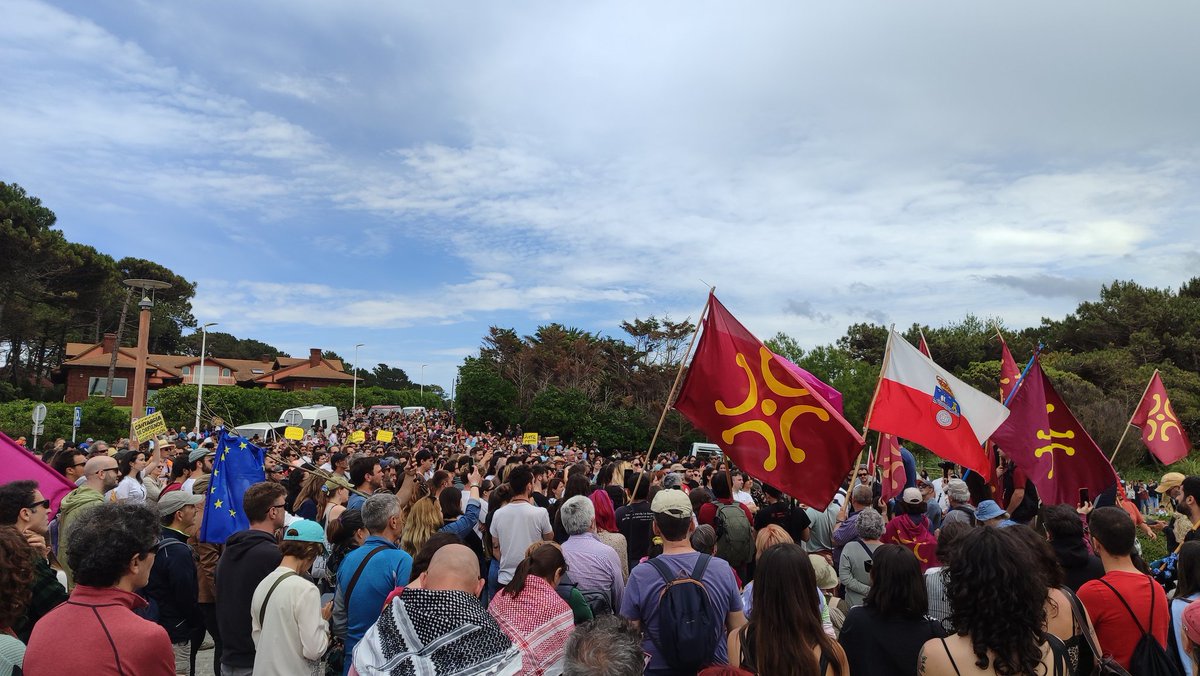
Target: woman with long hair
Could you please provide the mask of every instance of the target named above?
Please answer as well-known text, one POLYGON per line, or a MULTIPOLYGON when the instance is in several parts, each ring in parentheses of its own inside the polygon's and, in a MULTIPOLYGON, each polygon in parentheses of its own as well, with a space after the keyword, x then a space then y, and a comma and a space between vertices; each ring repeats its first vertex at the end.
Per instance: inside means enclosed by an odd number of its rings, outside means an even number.
POLYGON ((510 582, 494 597, 488 607, 488 611, 506 635, 521 649, 523 664, 522 674, 561 674, 565 645, 574 627, 573 615, 570 607, 554 589, 567 569, 567 564, 559 547, 547 543, 535 544, 517 567, 510 582))
POLYGON ((1042 676, 1064 672, 1066 666, 1065 647, 1059 639, 1045 631, 1047 582, 1032 553, 1006 528, 980 527, 964 536, 948 566, 946 588, 951 607, 950 622, 956 634, 927 641, 921 651, 918 664, 920 672, 926 676, 971 676, 975 675, 1042 676))
POLYGON ((1026 525, 1015 525, 1005 529, 1028 548, 1047 584, 1047 596, 1045 601, 1046 619, 1046 630, 1064 642, 1069 666, 1066 676, 1083 676, 1092 674, 1096 660, 1082 631, 1092 631, 1090 619, 1086 609, 1064 585, 1064 573, 1057 557, 1049 542, 1026 525), (1077 613, 1082 619, 1082 623, 1076 619, 1077 613))
MULTIPOLYGON (((581 475, 575 474, 568 477, 562 498, 558 503, 560 507, 565 502, 575 496, 589 496, 593 491, 598 489, 594 488, 587 478, 581 475)), ((563 527, 560 516, 556 510, 552 525, 555 537, 555 541, 561 544, 567 540, 569 536, 563 527)))
POLYGON ((348 503, 351 488, 349 481, 339 475, 334 475, 323 484, 317 498, 316 506, 320 524, 327 526, 333 520, 339 518, 348 503))
POLYGON ((415 555, 433 533, 441 529, 444 524, 442 512, 435 500, 431 497, 418 500, 410 510, 403 529, 399 543, 400 547, 411 555, 415 555))
POLYGON ((919 562, 911 551, 901 545, 882 545, 874 550, 870 574, 871 584, 863 604, 849 609, 839 639, 848 657, 851 673, 857 676, 917 675, 919 651, 928 639, 944 635, 941 624, 927 617, 927 594, 919 562))
POLYGON ((1183 614, 1190 604, 1200 598, 1200 542, 1193 541, 1184 543, 1178 550, 1178 556, 1176 564, 1177 584, 1170 605, 1170 609, 1172 617, 1173 639, 1186 675, 1191 676, 1196 673, 1193 669, 1191 658, 1184 646, 1183 626, 1184 628, 1183 614))
POLYGON ((142 484, 146 494, 145 500, 147 504, 153 507, 157 506, 157 501, 164 488, 164 461, 160 459, 147 465, 142 474, 142 484))
POLYGON ((597 489, 591 492, 589 497, 595 509, 596 527, 596 536, 599 541, 615 550, 620 561, 624 580, 628 580, 629 571, 627 542, 625 536, 619 533, 616 521, 614 503, 607 491, 597 489))
POLYGON ((0 527, 0 589, 6 590, 0 602, 0 674, 6 675, 21 672, 13 670, 21 668, 26 646, 14 634, 14 625, 24 614, 31 597, 30 585, 34 575, 33 554, 25 538, 13 527, 0 527))
POLYGON ((363 522, 360 508, 345 509, 338 517, 331 520, 326 527, 326 537, 330 545, 329 555, 326 560, 323 579, 317 582, 323 594, 336 590, 336 575, 345 556, 363 543, 369 534, 363 522))
POLYGON ((298 468, 291 471, 305 474, 303 482, 291 505, 291 512, 299 518, 316 521, 320 514, 318 510, 318 498, 326 481, 325 477, 315 472, 304 472, 298 468))
POLYGON ((849 668, 842 647, 824 632, 820 618, 820 597, 813 568, 807 554, 801 546, 793 543, 784 543, 768 548, 758 560, 754 590, 754 612, 747 624, 730 632, 728 636, 728 653, 731 665, 765 676, 849 676, 849 668))
POLYGON ((141 471, 147 467, 147 454, 139 450, 127 450, 117 455, 118 469, 122 478, 113 492, 113 501, 134 504, 145 504, 147 492, 142 482, 141 471))

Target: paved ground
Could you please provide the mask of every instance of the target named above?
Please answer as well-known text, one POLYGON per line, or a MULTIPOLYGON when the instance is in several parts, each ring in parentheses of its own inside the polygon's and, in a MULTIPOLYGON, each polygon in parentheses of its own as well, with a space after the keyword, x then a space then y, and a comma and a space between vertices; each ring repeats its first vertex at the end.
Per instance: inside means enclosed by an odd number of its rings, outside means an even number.
POLYGON ((214 651, 211 649, 199 651, 196 658, 195 676, 214 676, 213 660, 214 651))

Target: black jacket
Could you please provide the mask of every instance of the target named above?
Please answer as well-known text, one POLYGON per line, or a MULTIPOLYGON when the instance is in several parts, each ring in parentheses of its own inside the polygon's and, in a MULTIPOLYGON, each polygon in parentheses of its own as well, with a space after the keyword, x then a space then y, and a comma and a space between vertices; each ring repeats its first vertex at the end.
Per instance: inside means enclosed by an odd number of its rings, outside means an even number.
POLYGON ((198 582, 195 552, 186 542, 187 535, 169 528, 163 528, 161 538, 156 548, 156 555, 146 587, 142 591, 142 595, 150 602, 149 616, 166 630, 172 642, 177 643, 190 640, 193 632, 204 625, 198 603, 198 582))
POLYGON ((1051 540, 1051 545, 1058 559, 1064 574, 1064 584, 1076 593, 1085 582, 1103 577, 1105 573, 1102 563, 1098 557, 1089 554, 1082 540, 1073 538, 1069 541, 1051 540))
POLYGON ((273 534, 255 530, 236 532, 228 538, 215 572, 217 622, 222 642, 222 662, 241 668, 254 668, 255 648, 251 635, 251 600, 257 586, 268 574, 279 566, 282 556, 273 534))

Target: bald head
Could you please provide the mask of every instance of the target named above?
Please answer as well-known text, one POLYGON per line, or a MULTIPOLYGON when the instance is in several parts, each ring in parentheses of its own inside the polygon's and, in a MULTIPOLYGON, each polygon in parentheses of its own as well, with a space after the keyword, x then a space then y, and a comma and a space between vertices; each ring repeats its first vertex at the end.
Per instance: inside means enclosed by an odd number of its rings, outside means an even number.
POLYGON ((90 458, 84 465, 84 475, 89 486, 102 493, 112 489, 116 486, 120 478, 117 471, 118 464, 115 458, 105 455, 90 458))
POLYGON ((435 553, 424 576, 423 588, 431 590, 459 590, 474 596, 479 594, 483 582, 479 575, 479 564, 476 555, 467 547, 461 544, 451 544, 442 547, 435 553))

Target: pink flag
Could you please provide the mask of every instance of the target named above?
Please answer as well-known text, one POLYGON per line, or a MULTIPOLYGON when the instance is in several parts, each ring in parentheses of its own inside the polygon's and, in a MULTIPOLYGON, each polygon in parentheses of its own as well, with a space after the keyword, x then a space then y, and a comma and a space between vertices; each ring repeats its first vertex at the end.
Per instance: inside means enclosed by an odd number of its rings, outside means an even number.
POLYGON ((844 415, 842 394, 836 389, 822 381, 806 370, 796 365, 789 360, 779 355, 774 355, 784 369, 791 372, 802 380, 809 386, 816 390, 838 413, 844 415))
POLYGON ((50 514, 52 519, 62 499, 75 488, 67 479, 0 431, 0 484, 20 480, 32 480, 38 482, 38 488, 45 497, 51 501, 50 514))

